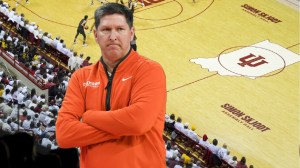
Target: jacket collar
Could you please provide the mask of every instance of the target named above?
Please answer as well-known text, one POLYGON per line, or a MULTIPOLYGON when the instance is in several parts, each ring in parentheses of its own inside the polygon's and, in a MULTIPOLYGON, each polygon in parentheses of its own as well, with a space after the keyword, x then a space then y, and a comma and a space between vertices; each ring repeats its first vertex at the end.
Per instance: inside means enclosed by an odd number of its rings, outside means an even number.
MULTIPOLYGON (((113 71, 114 72, 112 73, 121 71, 126 70, 126 68, 132 64, 132 63, 136 61, 136 58, 138 55, 136 51, 134 51, 131 47, 127 54, 123 57, 122 58, 118 64, 116 66, 113 71)), ((103 56, 101 56, 100 61, 100 62, 103 66, 105 71, 107 71, 107 65, 105 64, 103 60, 103 56)))

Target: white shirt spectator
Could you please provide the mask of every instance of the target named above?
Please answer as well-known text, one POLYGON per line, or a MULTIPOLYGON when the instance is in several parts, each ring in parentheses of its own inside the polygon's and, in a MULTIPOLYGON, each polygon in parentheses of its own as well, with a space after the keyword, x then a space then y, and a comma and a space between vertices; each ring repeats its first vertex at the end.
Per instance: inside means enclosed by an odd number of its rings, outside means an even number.
POLYGON ((200 141, 198 143, 203 147, 206 149, 207 149, 210 144, 208 140, 208 138, 206 134, 203 134, 202 138, 198 140, 200 141))
POLYGON ((42 139, 42 141, 41 145, 45 147, 46 147, 50 144, 52 147, 52 141, 51 143, 50 139, 45 137, 45 138, 42 139))
POLYGON ((184 125, 183 124, 176 121, 174 125, 174 126, 177 130, 182 131, 184 130, 184 125))
POLYGON ((11 10, 8 14, 8 21, 10 21, 15 22, 14 17, 14 16, 16 12, 12 10, 12 12, 11 10))
POLYGON ((33 21, 32 23, 28 25, 28 30, 29 32, 33 33, 36 27, 35 23, 33 21))
POLYGON ((25 25, 25 23, 23 19, 21 19, 18 25, 19 26, 24 27, 25 25))
POLYGON ((50 127, 46 127, 45 131, 43 132, 55 132, 56 130, 56 126, 52 126, 50 127))
POLYGON ((74 54, 73 50, 71 48, 66 55, 69 57, 72 57, 74 54))
POLYGON ((209 148, 207 147, 211 144, 207 141, 209 140, 203 141, 203 139, 200 139, 199 142, 200 145, 206 148, 209 148))
POLYGON ((12 95, 10 93, 6 94, 5 95, 5 91, 2 96, 4 98, 5 102, 9 102, 12 101, 12 95))
POLYGON ((31 121, 26 119, 26 120, 23 121, 22 127, 25 129, 30 129, 30 125, 31 121))
POLYGON ((217 155, 217 153, 220 148, 219 147, 212 144, 211 143, 208 147, 208 148, 213 154, 217 155))
POLYGON ((38 103, 42 102, 45 103, 45 98, 43 98, 40 96, 38 96, 37 100, 37 104, 38 103))
POLYGON ((170 151, 166 150, 166 157, 167 159, 171 159, 173 157, 173 153, 170 151))
POLYGON ((8 41, 12 41, 12 37, 8 34, 6 41, 7 40, 8 41))
POLYGON ((19 111, 18 109, 18 105, 14 106, 10 115, 11 119, 12 117, 16 117, 17 119, 18 115, 18 111, 19 111))
POLYGON ((76 58, 76 62, 78 66, 78 68, 80 68, 84 60, 81 56, 77 57, 76 58))
POLYGON ((35 112, 28 108, 25 110, 27 111, 27 115, 30 116, 32 117, 30 118, 33 118, 35 114, 35 112))
MULTIPOLYGON (((7 8, 5 5, 2 5, 0 8, 0 12, 4 14, 8 9, 7 8)), ((8 11, 8 13, 9 13, 9 12, 8 11)))
POLYGON ((59 42, 60 37, 59 36, 55 38, 52 42, 52 46, 55 48, 57 48, 57 44, 61 42, 59 42))
POLYGON ((194 141, 198 142, 199 140, 199 138, 196 132, 192 130, 188 130, 187 136, 194 140, 194 141))
POLYGON ((15 13, 12 19, 13 19, 13 21, 17 24, 18 24, 20 20, 20 16, 16 13, 15 13))
POLYGON ((10 127, 11 125, 12 130, 17 131, 19 129, 24 129, 20 126, 17 126, 19 125, 15 122, 11 122, 10 127))
POLYGON ((9 89, 11 91, 13 88, 14 87, 9 84, 5 86, 4 90, 9 89))
POLYGON ((227 151, 226 155, 223 157, 224 158, 222 159, 228 163, 231 159, 232 161, 232 156, 229 154, 231 153, 227 151))
POLYGON ((34 128, 33 131, 35 135, 42 135, 43 131, 39 128, 34 128))
POLYGON ((47 36, 43 36, 42 38, 45 42, 46 44, 51 45, 52 43, 51 35, 50 37, 49 34, 47 36))
POLYGON ((33 106, 34 108, 38 105, 36 103, 32 102, 28 105, 28 109, 29 108, 33 106))
POLYGON ((5 35, 5 31, 2 30, 0 33, 0 39, 3 39, 4 35, 5 35))
POLYGON ((49 105, 49 111, 50 111, 54 110, 59 111, 59 107, 57 105, 53 104, 54 105, 49 105))
POLYGON ((23 104, 24 102, 25 96, 23 92, 20 92, 17 96, 18 105, 19 104, 23 104))
POLYGON ((68 67, 70 67, 70 70, 74 70, 75 69, 76 61, 76 56, 73 56, 69 58, 68 63, 68 67))
POLYGON ((9 12, 10 12, 8 8, 8 4, 7 3, 5 4, 5 2, 4 1, 2 7, 1 7, 1 11, 4 15, 8 16, 9 15, 9 12), (7 5, 6 4, 7 4, 7 5))
POLYGON ((46 111, 41 111, 39 115, 39 121, 43 123, 44 123, 46 118, 48 114, 46 111))
POLYGON ((16 15, 15 14, 14 19, 17 24, 18 25, 19 25, 22 19, 21 15, 16 15))
MULTIPOLYGON (((52 119, 53 121, 53 115, 50 111, 47 116, 45 118, 43 123, 46 125, 48 125, 49 124, 52 119), (50 116, 51 114, 51 118, 50 116)), ((47 128, 48 128, 48 127, 47 126, 47 128)))
POLYGON ((2 126, 2 130, 10 133, 13 133, 12 129, 10 125, 8 123, 4 122, 2 126))
POLYGON ((63 47, 63 43, 62 43, 59 41, 56 45, 56 49, 60 51, 61 51, 61 50, 63 47))
POLYGON ((68 55, 70 51, 64 44, 62 51, 61 51, 64 55, 68 56, 68 55))
POLYGON ((237 163, 236 156, 235 158, 233 157, 230 159, 229 160, 227 163, 233 167, 236 167, 237 163), (234 159, 235 159, 235 160, 234 161, 234 159))
POLYGON ((225 147, 224 145, 226 144, 224 144, 222 148, 221 147, 217 153, 217 155, 220 159, 224 159, 227 155, 227 146, 225 147))
POLYGON ((39 39, 40 32, 39 31, 37 27, 35 27, 34 31, 33 29, 33 34, 35 39, 39 39))

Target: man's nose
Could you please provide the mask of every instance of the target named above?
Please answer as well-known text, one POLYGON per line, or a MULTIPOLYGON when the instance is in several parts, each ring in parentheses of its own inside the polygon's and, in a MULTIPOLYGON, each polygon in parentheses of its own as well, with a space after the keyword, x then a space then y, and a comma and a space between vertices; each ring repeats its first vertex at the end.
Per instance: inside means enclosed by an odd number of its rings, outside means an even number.
POLYGON ((110 40, 115 41, 117 39, 118 33, 116 30, 112 30, 110 36, 110 40))

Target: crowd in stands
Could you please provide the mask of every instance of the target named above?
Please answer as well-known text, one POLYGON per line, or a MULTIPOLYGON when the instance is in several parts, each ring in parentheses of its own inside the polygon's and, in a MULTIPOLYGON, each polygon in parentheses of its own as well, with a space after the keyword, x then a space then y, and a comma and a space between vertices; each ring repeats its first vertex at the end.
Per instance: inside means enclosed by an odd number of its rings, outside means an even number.
MULTIPOLYGON (((4 23, 0 22, 0 48, 11 55, 15 59, 26 66, 33 75, 41 78, 49 90, 48 98, 44 94, 38 95, 34 88, 28 88, 22 84, 22 81, 10 76, 4 71, 0 70, 0 129, 8 133, 13 134, 17 132, 26 132, 34 136, 37 142, 43 146, 50 149, 57 149, 58 147, 55 138, 55 125, 58 111, 61 106, 71 73, 82 67, 90 65, 90 57, 83 58, 84 55, 67 48, 63 39, 59 36, 52 40, 51 33, 43 32, 36 23, 28 21, 23 14, 18 15, 15 8, 10 9, 10 5, 0 0, 0 12, 1 18, 4 23), (67 57, 61 57, 66 63, 67 67, 60 66, 57 59, 54 61, 46 54, 50 52, 49 48, 53 49, 67 57), (11 30, 14 25, 16 33, 11 30)), ((221 147, 218 144, 218 140, 214 139, 210 142, 207 135, 199 136, 196 132, 196 126, 189 127, 189 123, 183 124, 180 117, 175 118, 174 114, 166 115, 165 121, 166 163, 168 168, 184 168, 219 167, 247 168, 246 159, 244 156, 238 161, 236 156, 231 156, 226 144, 221 147)))
POLYGON ((55 125, 57 114, 64 96, 68 83, 71 74, 68 68, 63 67, 52 61, 42 53, 43 46, 50 46, 56 48, 57 50, 69 55, 71 57, 74 53, 70 50, 68 50, 64 47, 63 40, 58 37, 54 40, 51 39, 51 34, 47 32, 43 33, 34 22, 29 23, 29 21, 25 19, 24 14, 17 15, 16 8, 9 9, 11 8, 6 2, 0 1, 0 13, 1 17, 0 28, 0 47, 2 51, 8 53, 16 60, 30 70, 31 74, 42 79, 47 88, 49 88, 48 97, 43 94, 39 95, 38 96, 34 88, 28 88, 22 84, 22 81, 10 76, 5 71, 0 71, 0 128, 4 131, 13 134, 16 132, 27 132, 33 135, 35 135, 39 143, 43 146, 53 149, 58 148, 55 139, 55 125), (39 43, 45 43, 42 45, 32 42, 39 39, 39 43))
MULTIPOLYGON (((236 156, 232 156, 227 148, 227 144, 224 143, 222 146, 218 146, 218 141, 216 138, 209 141, 208 136, 204 133, 202 137, 195 132, 196 128, 194 125, 189 128, 189 123, 182 123, 182 118, 178 116, 176 120, 174 114, 170 115, 166 114, 165 119, 165 133, 170 139, 166 144, 166 152, 167 165, 173 164, 170 167, 180 168, 185 166, 186 167, 196 168, 201 167, 216 167, 243 168, 247 168, 246 159, 245 157, 241 157, 240 161, 238 161, 236 156), (182 146, 181 151, 179 150, 178 146, 182 146)), ((253 164, 248 167, 253 168, 253 164)))
MULTIPOLYGON (((0 97, 0 126, 3 131, 13 134, 16 132, 27 132, 31 134, 36 136, 37 140, 44 146, 53 149, 57 148, 57 145, 55 141, 55 123, 58 111, 63 97, 57 96, 53 97, 50 102, 46 101, 45 94, 37 95, 35 89, 29 90, 26 86, 22 86, 22 81, 11 78, 4 78, 6 72, 0 71, 1 84, 0 85, 0 93, 3 93, 0 97)), ((61 90, 62 92, 65 90, 61 90)))
MULTIPOLYGON (((2 48, 9 53, 18 60, 34 71, 41 67, 37 66, 41 63, 42 66, 47 66, 47 72, 52 73, 54 70, 58 70, 58 66, 56 62, 51 61, 50 59, 45 57, 51 53, 62 62, 67 65, 70 70, 73 71, 83 66, 91 65, 89 64, 90 57, 83 58, 84 54, 82 53, 77 57, 77 52, 72 49, 67 48, 63 38, 59 36, 52 40, 51 33, 47 32, 43 32, 37 24, 26 19, 24 14, 22 12, 19 16, 15 7, 10 10, 10 6, 6 2, 0 1, 0 11, 1 19, 5 21, 10 29, 7 32, 1 25, 0 32, 0 42, 2 48), (45 50, 46 54, 42 55, 45 50), (12 28, 16 31, 11 31, 12 28), (49 72, 49 68, 51 71, 49 72)), ((2 23, 0 21, 0 26, 2 23)))

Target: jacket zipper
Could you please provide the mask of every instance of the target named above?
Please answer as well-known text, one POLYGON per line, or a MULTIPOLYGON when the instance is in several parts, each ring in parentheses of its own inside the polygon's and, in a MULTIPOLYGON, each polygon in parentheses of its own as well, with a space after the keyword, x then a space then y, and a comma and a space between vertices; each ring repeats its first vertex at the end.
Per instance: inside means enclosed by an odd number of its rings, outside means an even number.
POLYGON ((104 67, 106 74, 106 75, 108 78, 108 82, 105 88, 107 90, 105 104, 106 111, 110 111, 111 108, 110 103, 111 96, 112 84, 114 75, 117 68, 120 63, 127 58, 131 51, 131 47, 129 51, 127 54, 126 54, 114 68, 110 77, 107 70, 107 66, 103 60, 103 58, 102 56, 100 60, 104 67))
POLYGON ((105 88, 107 90, 106 97, 106 111, 109 111, 110 109, 110 100, 112 85, 112 81, 115 70, 114 68, 112 75, 111 73, 111 76, 109 76, 107 72, 108 82, 105 88))

